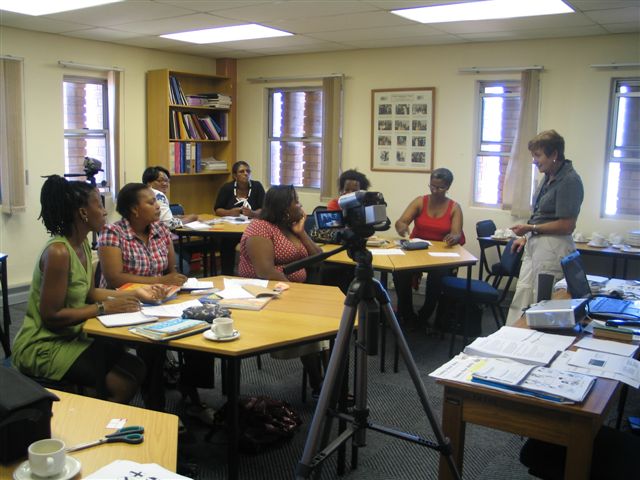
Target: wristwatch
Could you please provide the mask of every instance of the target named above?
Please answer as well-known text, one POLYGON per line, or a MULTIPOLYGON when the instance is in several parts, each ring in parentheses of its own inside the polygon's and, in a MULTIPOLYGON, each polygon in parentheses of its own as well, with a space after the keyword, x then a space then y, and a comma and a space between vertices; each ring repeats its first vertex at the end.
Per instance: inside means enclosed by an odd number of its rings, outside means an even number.
POLYGON ((100 302, 96 302, 97 310, 98 310, 97 315, 104 315, 105 313, 105 308, 103 302, 99 301, 100 302))

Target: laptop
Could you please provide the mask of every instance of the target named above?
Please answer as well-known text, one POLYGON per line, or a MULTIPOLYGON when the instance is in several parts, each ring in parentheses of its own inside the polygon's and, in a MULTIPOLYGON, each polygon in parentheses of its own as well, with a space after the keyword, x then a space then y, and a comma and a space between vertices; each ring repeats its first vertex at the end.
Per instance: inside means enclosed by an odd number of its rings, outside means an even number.
POLYGON ((638 306, 632 301, 625 300, 603 296, 593 296, 586 274, 584 270, 579 252, 576 251, 561 259, 561 264, 565 277, 568 291, 572 298, 588 298, 587 309, 588 315, 594 318, 601 318, 605 319, 612 318, 629 319, 633 320, 640 319, 640 306, 638 306))

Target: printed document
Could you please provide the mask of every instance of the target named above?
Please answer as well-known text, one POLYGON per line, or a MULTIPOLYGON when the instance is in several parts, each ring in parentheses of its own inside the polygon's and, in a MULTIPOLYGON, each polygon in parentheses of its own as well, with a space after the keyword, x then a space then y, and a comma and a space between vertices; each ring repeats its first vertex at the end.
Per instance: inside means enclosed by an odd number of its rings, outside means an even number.
POLYGON ((638 346, 636 345, 620 342, 589 337, 584 337, 575 345, 583 349, 597 351, 628 357, 632 357, 637 350, 638 346))
POLYGON ((151 315, 159 317, 181 317, 183 311, 187 308, 197 306, 202 306, 202 303, 198 299, 193 299, 186 302, 149 307, 143 307, 141 311, 146 315, 151 315))

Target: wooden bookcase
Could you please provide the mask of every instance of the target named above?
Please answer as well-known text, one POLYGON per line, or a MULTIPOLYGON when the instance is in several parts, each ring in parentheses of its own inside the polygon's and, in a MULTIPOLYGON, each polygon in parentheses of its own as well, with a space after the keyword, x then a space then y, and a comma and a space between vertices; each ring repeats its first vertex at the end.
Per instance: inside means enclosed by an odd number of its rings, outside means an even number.
POLYGON ((231 179, 230 170, 236 158, 236 63, 234 59, 221 59, 216 62, 217 75, 209 75, 176 71, 167 69, 147 71, 147 166, 162 165, 171 172, 174 171, 169 151, 171 143, 199 144, 203 157, 212 157, 226 163, 227 169, 223 171, 204 171, 196 173, 172 173, 171 186, 169 197, 171 203, 181 203, 187 213, 213 213, 213 207, 219 188, 223 184, 231 179), (170 118, 173 112, 197 114, 220 114, 222 109, 226 114, 226 140, 182 140, 170 138, 170 118), (215 92, 230 96, 232 100, 231 105, 228 109, 179 105, 170 102, 170 76, 178 79, 184 95, 215 92))

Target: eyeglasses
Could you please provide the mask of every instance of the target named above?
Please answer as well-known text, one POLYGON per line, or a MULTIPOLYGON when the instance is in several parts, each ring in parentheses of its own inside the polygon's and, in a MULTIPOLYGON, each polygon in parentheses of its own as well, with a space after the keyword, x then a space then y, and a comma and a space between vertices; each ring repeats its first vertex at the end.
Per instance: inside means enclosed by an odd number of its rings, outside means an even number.
POLYGON ((444 191, 448 190, 449 187, 447 186, 439 186, 431 184, 429 186, 430 190, 435 191, 433 190, 440 191, 444 191))

